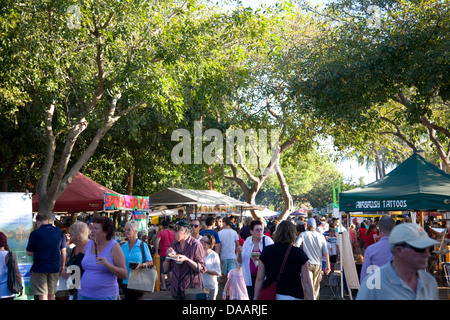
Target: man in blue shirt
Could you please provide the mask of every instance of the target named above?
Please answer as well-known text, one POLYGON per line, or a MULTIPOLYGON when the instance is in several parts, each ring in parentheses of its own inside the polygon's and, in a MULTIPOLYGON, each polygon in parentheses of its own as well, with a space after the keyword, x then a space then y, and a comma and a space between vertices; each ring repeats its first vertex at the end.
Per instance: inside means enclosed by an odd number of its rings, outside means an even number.
POLYGON ((61 271, 65 268, 66 252, 67 245, 62 231, 49 223, 49 219, 46 215, 37 214, 36 219, 37 229, 31 232, 26 250, 28 256, 33 256, 33 264, 30 271, 30 281, 32 294, 38 296, 40 300, 55 300, 55 295, 59 276, 61 271))
POLYGON ((216 244, 213 250, 218 253, 220 252, 221 248, 221 242, 217 231, 214 230, 215 224, 215 218, 211 216, 208 216, 205 221, 205 225, 206 227, 205 229, 200 231, 199 233, 202 237, 205 233, 208 233, 214 236, 216 244))
POLYGON ((389 238, 392 231, 395 225, 395 220, 391 217, 387 215, 383 215, 380 220, 378 224, 380 232, 380 240, 373 244, 368 247, 367 248, 364 254, 364 259, 363 264, 361 270, 360 279, 363 280, 374 269, 380 267, 388 262, 392 259, 392 255, 389 242, 389 238))

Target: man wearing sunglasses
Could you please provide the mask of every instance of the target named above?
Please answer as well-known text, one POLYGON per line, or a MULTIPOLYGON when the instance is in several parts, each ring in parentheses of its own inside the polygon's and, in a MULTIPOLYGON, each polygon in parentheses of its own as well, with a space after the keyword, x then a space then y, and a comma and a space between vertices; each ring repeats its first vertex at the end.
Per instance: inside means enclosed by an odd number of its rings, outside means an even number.
POLYGON ((199 232, 200 232, 200 226, 201 228, 200 221, 196 219, 197 220, 191 220, 190 224, 191 230, 191 236, 195 239, 200 241, 200 240, 202 237, 199 232))
POLYGON ((430 248, 440 243, 431 239, 422 227, 413 223, 404 223, 398 225, 393 229, 389 238, 393 259, 380 268, 374 268, 374 271, 366 276, 362 282, 357 296, 357 300, 435 300, 439 299, 437 282, 431 274, 426 271, 430 254, 430 248))

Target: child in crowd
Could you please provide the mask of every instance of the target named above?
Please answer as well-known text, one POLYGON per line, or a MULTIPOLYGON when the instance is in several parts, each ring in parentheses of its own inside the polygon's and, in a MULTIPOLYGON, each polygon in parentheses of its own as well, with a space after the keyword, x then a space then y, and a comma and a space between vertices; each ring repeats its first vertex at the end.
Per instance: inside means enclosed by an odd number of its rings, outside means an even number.
POLYGON ((242 270, 241 264, 237 262, 238 258, 240 254, 239 249, 235 261, 236 269, 230 270, 228 274, 228 278, 227 282, 224 287, 223 296, 223 300, 226 300, 227 296, 227 290, 228 294, 230 300, 249 300, 245 283, 243 275, 242 270))

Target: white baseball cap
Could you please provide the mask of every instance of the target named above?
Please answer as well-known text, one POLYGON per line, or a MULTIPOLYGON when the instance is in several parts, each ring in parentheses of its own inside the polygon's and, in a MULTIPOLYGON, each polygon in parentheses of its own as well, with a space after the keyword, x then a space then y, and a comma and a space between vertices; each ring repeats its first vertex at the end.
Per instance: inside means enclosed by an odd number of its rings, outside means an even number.
POLYGON ((389 243, 392 245, 403 243, 405 243, 413 247, 421 249, 427 248, 440 243, 434 240, 428 236, 423 227, 419 225, 412 223, 403 223, 394 227, 389 237, 389 243))
POLYGON ((307 222, 307 226, 310 227, 316 227, 316 220, 314 218, 310 217, 311 218, 308 218, 307 222))

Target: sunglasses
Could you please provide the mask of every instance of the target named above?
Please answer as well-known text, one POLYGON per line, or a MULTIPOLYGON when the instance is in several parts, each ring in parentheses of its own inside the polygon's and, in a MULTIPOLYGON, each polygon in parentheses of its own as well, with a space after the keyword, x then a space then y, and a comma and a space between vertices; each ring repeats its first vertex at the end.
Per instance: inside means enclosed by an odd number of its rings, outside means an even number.
POLYGON ((418 253, 423 253, 429 248, 418 248, 411 246, 407 244, 400 244, 402 245, 398 245, 404 248, 409 248, 413 250, 418 253))
POLYGON ((200 226, 197 224, 192 224, 189 226, 197 228, 198 227, 200 226))

